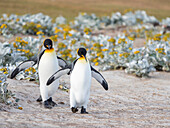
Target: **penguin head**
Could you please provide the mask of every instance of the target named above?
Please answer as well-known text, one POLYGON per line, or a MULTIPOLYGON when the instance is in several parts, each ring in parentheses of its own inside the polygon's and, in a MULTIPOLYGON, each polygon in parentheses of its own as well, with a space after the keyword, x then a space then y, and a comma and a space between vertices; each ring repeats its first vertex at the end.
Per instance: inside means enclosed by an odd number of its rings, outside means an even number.
POLYGON ((53 47, 53 43, 51 39, 45 39, 44 42, 44 47, 47 49, 52 49, 53 47))
POLYGON ((82 58, 84 57, 87 62, 86 55, 87 52, 85 48, 80 48, 77 50, 77 54, 82 58))

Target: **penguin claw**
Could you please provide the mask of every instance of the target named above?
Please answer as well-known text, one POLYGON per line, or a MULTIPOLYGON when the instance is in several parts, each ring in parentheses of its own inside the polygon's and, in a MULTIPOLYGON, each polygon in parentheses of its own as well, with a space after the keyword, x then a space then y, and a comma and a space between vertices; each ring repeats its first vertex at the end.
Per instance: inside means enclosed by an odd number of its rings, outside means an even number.
POLYGON ((52 97, 51 97, 47 100, 50 106, 51 105, 53 107, 57 106, 57 105, 53 100, 52 102, 52 97))
POLYGON ((87 114, 89 113, 85 110, 87 109, 82 106, 81 110, 81 114, 87 114))
POLYGON ((35 101, 39 102, 43 101, 42 100, 41 94, 40 97, 35 101))
POLYGON ((71 109, 73 113, 75 113, 79 110, 77 108, 73 107, 71 109))
POLYGON ((88 112, 81 112, 81 114, 88 114, 88 112))
POLYGON ((47 99, 44 103, 44 108, 51 109, 52 109, 52 106, 48 103, 47 99))

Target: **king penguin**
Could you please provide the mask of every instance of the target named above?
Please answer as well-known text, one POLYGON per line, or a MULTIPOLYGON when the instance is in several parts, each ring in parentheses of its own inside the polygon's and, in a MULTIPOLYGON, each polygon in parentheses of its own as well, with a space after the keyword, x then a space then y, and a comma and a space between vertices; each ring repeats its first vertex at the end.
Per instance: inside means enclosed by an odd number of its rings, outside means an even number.
POLYGON ((66 67, 67 63, 61 58, 57 56, 56 55, 55 51, 53 47, 53 43, 51 39, 45 39, 43 45, 44 46, 42 51, 40 53, 38 57, 27 60, 22 63, 12 72, 11 77, 12 78, 14 78, 19 72, 24 70, 25 69, 33 66, 36 64, 38 64, 38 70, 40 86, 40 96, 37 100, 38 102, 43 101, 45 109, 46 108, 51 108, 55 106, 57 104, 53 101, 52 100, 52 96, 56 91, 57 90, 59 85, 59 81, 57 79, 53 84, 52 82, 51 86, 46 86, 47 81, 49 77, 55 73, 59 68, 59 66, 62 68, 66 67))
POLYGON ((87 114, 88 112, 86 111, 89 98, 90 94, 91 81, 91 77, 93 77, 103 86, 105 90, 108 90, 108 85, 106 81, 102 75, 90 65, 89 61, 86 57, 86 54, 87 52, 85 48, 80 48, 76 51, 78 51, 79 58, 77 59, 69 66, 59 70, 48 79, 47 85, 53 84, 53 82, 63 75, 66 74, 71 73, 70 80, 71 87, 70 90, 70 107, 73 113, 76 113, 78 110, 78 108, 81 108, 81 114, 87 114))

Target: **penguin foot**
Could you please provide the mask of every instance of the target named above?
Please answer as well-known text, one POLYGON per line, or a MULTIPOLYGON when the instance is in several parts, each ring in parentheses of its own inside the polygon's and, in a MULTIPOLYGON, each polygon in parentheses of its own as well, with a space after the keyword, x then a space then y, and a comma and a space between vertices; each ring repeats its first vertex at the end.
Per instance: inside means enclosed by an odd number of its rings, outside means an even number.
POLYGON ((89 113, 85 110, 87 109, 82 106, 81 110, 81 114, 87 114, 89 113))
POLYGON ((49 103, 47 99, 45 102, 44 100, 44 108, 51 109, 52 109, 52 107, 49 103))
POLYGON ((54 107, 58 105, 53 101, 52 102, 52 97, 51 97, 47 100, 50 105, 54 107))
POLYGON ((43 101, 42 100, 41 94, 37 100, 35 101, 39 102, 43 101))
POLYGON ((71 109, 73 113, 75 113, 79 110, 77 108, 73 107, 71 109))

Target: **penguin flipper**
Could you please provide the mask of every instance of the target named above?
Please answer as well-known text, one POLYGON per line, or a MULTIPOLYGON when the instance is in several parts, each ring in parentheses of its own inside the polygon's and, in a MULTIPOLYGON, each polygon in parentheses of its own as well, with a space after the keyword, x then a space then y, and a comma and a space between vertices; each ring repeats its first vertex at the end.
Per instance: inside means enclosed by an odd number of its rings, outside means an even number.
POLYGON ((103 87, 105 90, 108 90, 108 86, 107 82, 101 74, 95 69, 91 66, 92 77, 96 79, 103 87))
POLYGON ((63 59, 57 56, 58 62, 60 67, 63 68, 67 66, 67 62, 63 59))
POLYGON ((48 86, 54 81, 59 78, 63 75, 68 74, 70 71, 70 67, 65 67, 67 68, 63 68, 54 73, 48 80, 47 82, 47 86, 48 86))
POLYGON ((15 70, 11 73, 11 79, 12 79, 20 72, 30 67, 34 66, 37 62, 37 57, 35 58, 33 58, 29 60, 27 60, 18 65, 15 70))

